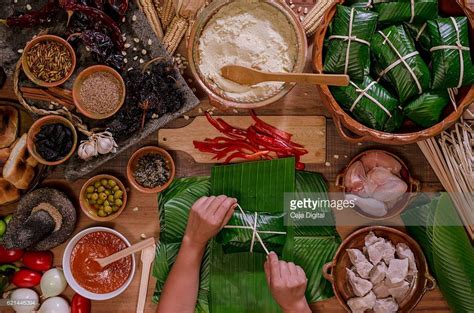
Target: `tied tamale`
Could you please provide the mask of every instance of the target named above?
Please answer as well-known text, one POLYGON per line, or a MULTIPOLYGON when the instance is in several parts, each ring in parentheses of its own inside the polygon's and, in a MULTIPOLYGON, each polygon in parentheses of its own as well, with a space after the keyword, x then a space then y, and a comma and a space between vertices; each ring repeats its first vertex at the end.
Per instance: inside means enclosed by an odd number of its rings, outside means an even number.
POLYGON ((448 18, 440 18, 435 20, 429 21, 427 26, 431 39, 431 45, 433 78, 432 89, 447 88, 459 88, 463 86, 474 84, 474 67, 471 59, 468 29, 468 22, 466 17, 450 17, 448 18))
POLYGON ((415 48, 414 42, 406 32, 402 25, 389 27, 377 32, 371 41, 372 53, 380 67, 384 69, 381 74, 392 84, 395 89, 402 104, 415 95, 420 95, 429 89, 431 79, 428 67, 415 48))
POLYGON ((378 83, 367 76, 362 83, 350 82, 349 86, 345 87, 331 87, 330 89, 335 99, 343 108, 354 116, 356 120, 369 127, 378 130, 390 132, 398 129, 401 125, 403 118, 400 112, 399 105, 399 101, 394 97, 383 87, 378 83), (389 125, 386 123, 390 121, 389 125))
POLYGON ((340 5, 338 5, 336 15, 331 25, 331 32, 328 38, 329 43, 324 62, 324 72, 331 73, 348 74, 352 80, 363 80, 364 76, 369 73, 370 65, 370 41, 375 31, 377 23, 377 14, 367 11, 362 11, 340 5))
POLYGON ((373 0, 374 11, 378 12, 379 16, 379 23, 384 24, 395 24, 401 22, 407 22, 411 23, 416 22, 423 22, 433 18, 433 17, 438 15, 438 0, 373 0))
POLYGON ((422 22, 424 23, 405 23, 404 26, 413 39, 419 46, 419 47, 425 51, 429 51, 431 47, 431 40, 427 27, 427 22, 422 22))
POLYGON ((440 120, 443 110, 449 102, 449 96, 447 90, 440 91, 431 91, 423 94, 414 100, 410 102, 404 107, 403 112, 405 115, 407 117, 418 125, 424 127, 430 127, 438 123, 440 120))

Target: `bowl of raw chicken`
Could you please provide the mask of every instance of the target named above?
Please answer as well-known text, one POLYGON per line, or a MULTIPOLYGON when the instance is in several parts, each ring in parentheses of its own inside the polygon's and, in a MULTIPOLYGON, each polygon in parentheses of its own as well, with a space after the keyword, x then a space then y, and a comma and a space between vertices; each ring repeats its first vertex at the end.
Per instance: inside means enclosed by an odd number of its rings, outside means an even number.
POLYGON ((338 300, 347 312, 369 312, 380 313, 411 312, 426 292, 435 288, 436 284, 434 279, 429 273, 427 262, 419 245, 408 235, 396 229, 382 226, 372 226, 358 230, 345 239, 340 246, 332 262, 325 264, 323 268, 323 276, 332 283, 334 292, 338 300))
POLYGON ((336 179, 336 187, 343 193, 346 200, 353 201, 356 205, 353 209, 361 216, 374 220, 382 220, 389 219, 401 213, 407 206, 410 200, 420 189, 420 182, 411 176, 407 166, 398 156, 383 150, 369 150, 359 154, 352 159, 343 172, 338 175, 336 179))

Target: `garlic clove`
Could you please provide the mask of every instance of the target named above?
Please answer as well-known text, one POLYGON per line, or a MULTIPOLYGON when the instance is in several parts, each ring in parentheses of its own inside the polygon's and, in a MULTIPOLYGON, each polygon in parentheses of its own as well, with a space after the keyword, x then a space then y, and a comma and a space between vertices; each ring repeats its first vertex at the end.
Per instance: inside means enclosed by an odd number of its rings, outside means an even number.
POLYGON ((83 141, 80 145, 78 149, 78 157, 84 160, 88 160, 98 155, 97 146, 95 139, 91 138, 93 139, 91 139, 87 141, 83 141))

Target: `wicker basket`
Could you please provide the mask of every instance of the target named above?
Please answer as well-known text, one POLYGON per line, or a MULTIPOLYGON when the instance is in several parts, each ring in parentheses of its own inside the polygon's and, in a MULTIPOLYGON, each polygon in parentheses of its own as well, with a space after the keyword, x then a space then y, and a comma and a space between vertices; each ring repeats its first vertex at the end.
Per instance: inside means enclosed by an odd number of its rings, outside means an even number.
MULTIPOLYGON (((353 143, 364 142, 374 142, 393 145, 400 145, 413 143, 424 140, 437 135, 451 126, 462 116, 464 111, 474 102, 474 86, 462 87, 456 97, 457 111, 451 105, 443 114, 444 118, 441 122, 429 128, 424 129, 411 125, 404 127, 404 132, 398 133, 388 133, 372 129, 358 122, 341 108, 332 95, 327 85, 317 85, 319 91, 323 102, 332 115, 336 127, 341 137, 348 141, 353 143)), ((316 72, 321 73, 323 68, 323 45, 326 32, 331 21, 335 14, 336 6, 332 6, 326 13, 322 24, 316 33, 313 52, 313 67, 316 72)), ((474 16, 466 4, 460 2, 469 0, 456 0, 467 16, 473 29, 474 25, 474 16)), ((451 0, 440 0, 440 11, 449 7, 456 6, 451 0)), ((471 47, 473 47, 473 42, 471 37, 471 47)), ((338 2, 342 4, 344 0, 338 2)))

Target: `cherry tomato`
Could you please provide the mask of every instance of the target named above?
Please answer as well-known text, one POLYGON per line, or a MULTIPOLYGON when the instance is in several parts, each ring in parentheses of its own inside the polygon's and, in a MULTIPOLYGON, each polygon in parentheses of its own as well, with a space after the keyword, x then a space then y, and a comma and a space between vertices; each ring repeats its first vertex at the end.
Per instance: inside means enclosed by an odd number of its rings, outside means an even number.
POLYGON ((48 270, 52 267, 53 263, 53 254, 49 251, 26 251, 23 256, 22 262, 24 266, 32 270, 43 272, 48 270))
POLYGON ((19 271, 15 272, 12 278, 12 282, 15 286, 23 288, 30 288, 36 286, 40 283, 42 275, 41 273, 32 270, 26 269, 20 269, 19 271))
POLYGON ((19 249, 13 249, 9 250, 5 249, 1 244, 0 246, 0 264, 7 263, 11 263, 20 260, 23 255, 23 250, 19 249))
POLYGON ((88 299, 78 294, 75 294, 72 299, 71 308, 71 313, 90 313, 91 311, 91 301, 88 299))

